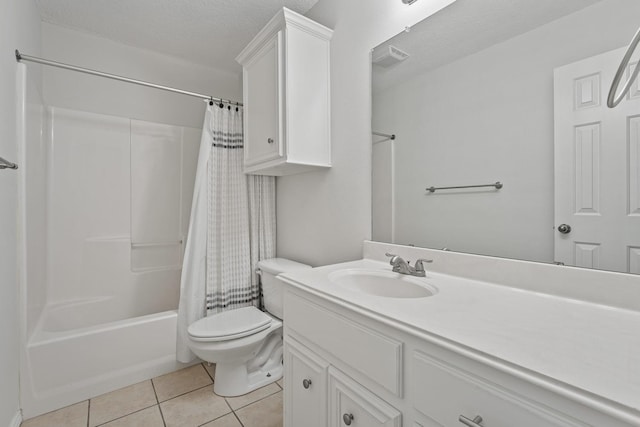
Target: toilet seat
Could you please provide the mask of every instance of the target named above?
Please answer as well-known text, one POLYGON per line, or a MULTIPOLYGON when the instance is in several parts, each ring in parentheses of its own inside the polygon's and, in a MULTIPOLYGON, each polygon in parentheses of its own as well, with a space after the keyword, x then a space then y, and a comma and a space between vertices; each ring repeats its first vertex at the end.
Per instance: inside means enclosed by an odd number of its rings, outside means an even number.
POLYGON ((221 341, 225 341, 252 335, 268 328, 272 322, 272 318, 255 307, 251 306, 238 309, 231 310, 203 318, 195 322, 188 327, 188 333, 191 338, 196 341, 205 341, 210 342, 221 341))

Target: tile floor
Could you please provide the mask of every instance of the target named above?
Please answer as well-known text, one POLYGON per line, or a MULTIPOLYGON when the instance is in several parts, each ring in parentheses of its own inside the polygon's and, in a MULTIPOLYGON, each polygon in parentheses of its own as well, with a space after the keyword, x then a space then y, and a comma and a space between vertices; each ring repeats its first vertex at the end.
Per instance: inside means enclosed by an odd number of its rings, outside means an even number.
POLYGON ((212 383, 214 379, 215 367, 204 364, 198 364, 193 366, 120 389, 37 417, 24 421, 20 427, 201 427, 282 427, 282 380, 239 397, 223 398, 213 393, 212 383))

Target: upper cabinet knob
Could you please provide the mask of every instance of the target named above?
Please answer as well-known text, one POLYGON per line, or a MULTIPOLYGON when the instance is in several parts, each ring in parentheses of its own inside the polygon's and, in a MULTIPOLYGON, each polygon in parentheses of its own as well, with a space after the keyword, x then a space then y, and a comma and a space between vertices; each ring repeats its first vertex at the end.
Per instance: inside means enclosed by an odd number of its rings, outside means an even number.
POLYGON ((270 145, 271 144, 274 142, 274 139, 272 138, 268 138, 267 141, 270 145))
POLYGON ((343 420, 344 424, 348 426, 351 425, 354 418, 353 414, 349 414, 345 413, 344 415, 343 413, 343 420))
POLYGON ((305 389, 309 389, 312 383, 313 382, 309 379, 304 379, 302 383, 303 383, 303 386, 305 389))

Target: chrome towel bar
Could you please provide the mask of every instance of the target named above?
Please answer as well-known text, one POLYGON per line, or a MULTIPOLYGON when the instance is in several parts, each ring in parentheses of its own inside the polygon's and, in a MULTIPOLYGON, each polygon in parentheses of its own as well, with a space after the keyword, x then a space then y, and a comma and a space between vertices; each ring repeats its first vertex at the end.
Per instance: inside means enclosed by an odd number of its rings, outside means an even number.
POLYGON ((18 169, 18 165, 14 163, 10 162, 5 159, 1 157, 0 158, 0 170, 3 169, 18 169))
POLYGON ((472 185, 459 186, 439 187, 430 187, 426 188, 426 190, 432 193, 436 191, 436 190, 457 189, 471 188, 488 187, 493 187, 497 189, 501 189, 504 185, 500 182, 496 182, 492 184, 472 185))

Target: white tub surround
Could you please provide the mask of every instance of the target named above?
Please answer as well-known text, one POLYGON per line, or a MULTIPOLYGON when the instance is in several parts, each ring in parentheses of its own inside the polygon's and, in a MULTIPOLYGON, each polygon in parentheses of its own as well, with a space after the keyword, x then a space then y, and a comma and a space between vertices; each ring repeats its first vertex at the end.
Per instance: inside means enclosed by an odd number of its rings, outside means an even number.
MULTIPOLYGON (((365 242, 365 259, 282 275, 281 279, 286 283, 285 312, 288 321, 285 325, 286 361, 303 351, 307 361, 314 357, 317 376, 330 365, 328 376, 331 384, 333 368, 347 373, 355 382, 402 413, 403 425, 431 426, 434 420, 443 425, 457 425, 459 414, 472 419, 477 415, 484 416, 486 426, 528 425, 579 426, 583 425, 612 426, 640 425, 640 288, 635 277, 613 273, 591 272, 588 276, 578 269, 376 243, 365 242), (392 252, 406 259, 433 258, 435 262, 427 265, 427 277, 421 280, 437 289, 435 295, 424 298, 391 298, 372 295, 336 284, 328 275, 338 270, 363 269, 371 271, 391 271, 384 252, 392 252), (351 355, 344 350, 358 342, 351 355), (453 417, 448 410, 461 412, 453 417)), ((290 425, 297 418, 291 403, 298 390, 296 372, 286 372, 290 393, 285 398, 285 417, 290 425)), ((398 425, 393 411, 387 411, 380 425, 398 425)), ((329 425, 336 416, 329 407, 329 425)))

